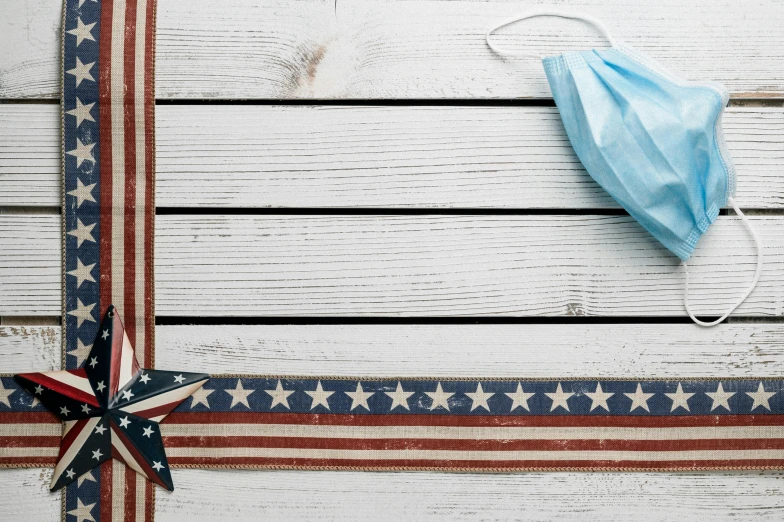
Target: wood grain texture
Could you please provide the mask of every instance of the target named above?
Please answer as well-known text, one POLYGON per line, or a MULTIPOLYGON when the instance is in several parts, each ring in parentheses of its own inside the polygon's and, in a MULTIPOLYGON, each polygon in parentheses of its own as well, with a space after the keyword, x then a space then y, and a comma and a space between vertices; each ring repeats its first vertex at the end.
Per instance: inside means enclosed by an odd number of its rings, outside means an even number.
MULTIPOLYGON (((156 326, 156 368, 197 372, 296 375, 435 377, 613 377, 617 378, 710 377, 778 377, 784 374, 784 323, 737 323, 706 330, 690 324, 661 324, 527 325, 516 324, 466 325, 162 325, 156 326)), ((0 372, 52 371, 60 368, 60 328, 43 326, 0 326, 0 372)))
POLYGON ((62 205, 61 187, 62 183, 61 156, 60 105, 6 105, 0 104, 0 206, 22 206, 29 207, 62 205))
POLYGON ((10 215, 0 213, 0 315, 19 315, 23 316, 36 315, 60 315, 61 253, 61 244, 60 215, 32 215, 23 213, 10 215))
MULTIPOLYGON (((156 314, 179 316, 386 316, 410 317, 465 316, 683 316, 683 274, 678 261, 628 216, 573 216, 417 215, 385 216, 315 215, 225 216, 163 215, 156 219, 156 314)), ((60 315, 59 218, 55 216, 0 215, 0 264, 0 315, 60 315)), ((756 260, 751 241, 739 218, 722 215, 701 240, 690 263, 693 278, 691 303, 698 314, 719 313, 737 299, 751 280, 756 260)), ((757 289, 735 313, 748 316, 781 316, 784 312, 784 217, 754 215, 753 222, 765 243, 765 266, 757 289)))
MULTIPOLYGON (((758 472, 658 474, 648 473, 538 473, 495 475, 459 474, 260 471, 225 471, 176 469, 171 472, 176 485, 175 493, 158 492, 156 496, 156 520, 162 522, 187 520, 197 522, 230 518, 236 521, 257 521, 260 516, 269 521, 326 521, 365 520, 398 522, 402 520, 542 520, 600 518, 607 520, 669 521, 674 519, 702 520, 708 512, 711 521, 779 521, 784 503, 784 474, 770 471, 758 472)), ((0 497, 0 519, 24 522, 55 522, 60 520, 60 495, 47 492, 49 469, 1 469, 0 488, 15 494, 0 497)))
MULTIPOLYGON (((272 0, 262 3, 247 0, 189 0, 161 0, 158 5, 156 88, 158 98, 516 98, 551 96, 540 64, 530 59, 504 59, 489 52, 483 35, 492 26, 518 12, 552 4, 546 1, 420 1, 344 0, 337 2, 272 0)), ((737 98, 784 95, 784 36, 779 25, 784 16, 784 4, 776 0, 752 0, 740 3, 729 0, 665 1, 587 0, 570 8, 603 19, 615 36, 694 80, 722 80, 737 98)), ((59 97, 59 3, 46 0, 0 2, 0 98, 59 97)), ((605 46, 597 32, 581 22, 541 19, 499 31, 498 43, 515 50, 527 49, 544 54, 605 46)))
POLYGON ((53 472, 53 468, 30 468, 28 469, 0 469, 0 490, 4 492, 0 497, 0 520, 26 522, 61 522, 61 494, 49 492, 49 485, 53 472))
MULTIPOLYGON (((252 106, 164 106, 157 106, 156 123, 156 203, 165 207, 295 207, 538 208, 563 209, 618 208, 617 204, 586 174, 570 146, 555 107, 460 107, 252 106)), ((0 105, 0 206, 60 206, 59 106, 53 105, 0 105)), ((724 119, 724 128, 738 174, 737 201, 742 208, 784 208, 784 108, 730 107, 724 119)))
POLYGON ((157 341, 162 348, 155 359, 159 367, 218 373, 250 373, 360 376, 364 375, 509 377, 598 376, 613 377, 646 376, 655 377, 678 376, 779 376, 784 374, 784 324, 729 324, 707 331, 691 324, 661 325, 648 324, 554 325, 268 325, 242 326, 157 326, 157 341))
POLYGON ((20 373, 34 371, 52 371, 61 369, 61 328, 48 326, 0 326, 0 373, 20 373))
POLYGON ((205 521, 230 516, 233 521, 253 521, 262 514, 265 520, 310 520, 327 521, 364 520, 397 522, 403 520, 580 520, 589 519, 659 521, 684 520, 709 520, 779 521, 784 503, 784 477, 781 473, 761 472, 701 474, 601 473, 538 473, 498 475, 416 473, 288 472, 172 470, 177 489, 174 495, 161 494, 156 496, 156 520, 163 522, 184 520, 205 521))

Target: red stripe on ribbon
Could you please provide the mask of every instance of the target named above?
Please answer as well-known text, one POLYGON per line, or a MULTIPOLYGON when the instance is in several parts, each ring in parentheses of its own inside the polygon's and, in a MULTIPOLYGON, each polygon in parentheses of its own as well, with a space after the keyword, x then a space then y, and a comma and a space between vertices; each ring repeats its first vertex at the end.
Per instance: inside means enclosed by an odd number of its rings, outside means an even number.
POLYGON ((136 154, 135 73, 136 62, 135 58, 136 26, 136 0, 127 0, 125 12, 125 26, 123 68, 125 92, 124 97, 124 175, 125 180, 124 223, 124 298, 122 314, 125 319, 125 328, 132 345, 136 346, 136 295, 135 288, 137 267, 135 255, 136 243, 135 215, 136 209, 136 154))
POLYGON ((56 463, 56 457, 51 457, 25 456, 23 457, 0 457, 0 465, 9 467, 14 466, 22 467, 27 466, 39 465, 42 467, 54 467, 56 463))
POLYGON ((51 448, 55 448, 59 446, 62 439, 58 436, 0 436, 0 448, 15 448, 30 447, 51 448))
POLYGON ((99 75, 98 82, 99 96, 100 176, 100 192, 99 263, 99 313, 103 313, 111 303, 112 275, 111 267, 112 251, 111 236, 113 202, 112 201, 112 119, 111 74, 112 22, 113 0, 103 0, 101 4, 101 14, 99 44, 99 75))
POLYGON ((49 411, 31 412, 0 412, 0 424, 61 424, 61 422, 55 414, 49 411))
POLYGON ((149 481, 145 481, 145 522, 152 522, 154 515, 154 484, 149 481))
MULTIPOLYGON (((126 466, 125 471, 125 489, 124 496, 125 522, 136 522, 136 487, 137 475, 136 471, 126 466)), ((138 477, 140 481, 145 479, 138 477)))
POLYGON ((210 436, 164 437, 165 447, 200 448, 287 448, 310 449, 392 450, 516 451, 520 450, 541 451, 567 451, 571 450, 590 451, 616 450, 639 451, 732 450, 757 449, 784 449, 784 432, 782 438, 768 439, 727 439, 647 440, 603 440, 581 439, 557 440, 549 439, 517 440, 461 439, 432 439, 400 438, 356 439, 308 437, 210 436))
POLYGON ((112 521, 112 497, 113 463, 111 458, 100 465, 100 491, 99 495, 100 499, 100 521, 112 521))

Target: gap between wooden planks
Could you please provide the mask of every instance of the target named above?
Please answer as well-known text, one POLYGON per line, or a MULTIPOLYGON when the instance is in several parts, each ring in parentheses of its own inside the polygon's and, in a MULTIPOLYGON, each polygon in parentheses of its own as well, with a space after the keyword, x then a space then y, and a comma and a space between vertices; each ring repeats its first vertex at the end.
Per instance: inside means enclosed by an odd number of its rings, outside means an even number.
MULTIPOLYGON (((392 106, 301 106, 161 105, 156 109, 156 202, 160 207, 229 208, 246 209, 271 207, 328 208, 384 207, 392 208, 602 209, 619 207, 585 172, 569 144, 555 107, 392 106)), ((0 206, 60 206, 61 193, 60 108, 56 105, 0 105, 0 206)), ((737 201, 742 208, 784 209, 784 107, 729 107, 722 122, 738 175, 737 201)))
MULTIPOLYGON (((156 96, 163 98, 542 98, 550 95, 540 63, 526 58, 506 60, 491 53, 483 38, 489 28, 523 10, 550 6, 552 2, 536 0, 522 4, 517 0, 492 2, 468 0, 428 1, 341 0, 337 2, 272 0, 262 3, 251 0, 159 0, 156 39, 156 96)), ((784 35, 779 24, 784 17, 784 4, 776 0, 700 0, 693 2, 631 0, 587 0, 569 8, 603 19, 616 38, 654 57, 691 80, 724 82, 736 98, 784 95, 784 35)), ((25 2, 4 1, 0 5, 0 98, 35 98, 60 96, 59 40, 60 3, 49 0, 29 0, 25 2)), ((497 41, 508 48, 545 54, 607 46, 595 30, 579 22, 542 18, 499 31, 497 41)))
MULTIPOLYGON (((156 224, 156 314, 187 317, 383 316, 394 317, 555 316, 579 315, 602 317, 683 316, 683 274, 678 261, 628 216, 574 215, 327 215, 204 216, 159 215, 156 224)), ((0 315, 60 315, 60 217, 55 215, 0 215, 0 315)), ((693 276, 692 303, 699 314, 714 314, 733 303, 750 282, 757 259, 748 232, 737 217, 721 216, 701 240, 691 262, 693 276)), ((737 315, 780 318, 784 311, 784 216, 752 216, 755 225, 765 243, 765 266, 757 289, 737 311, 737 315)))

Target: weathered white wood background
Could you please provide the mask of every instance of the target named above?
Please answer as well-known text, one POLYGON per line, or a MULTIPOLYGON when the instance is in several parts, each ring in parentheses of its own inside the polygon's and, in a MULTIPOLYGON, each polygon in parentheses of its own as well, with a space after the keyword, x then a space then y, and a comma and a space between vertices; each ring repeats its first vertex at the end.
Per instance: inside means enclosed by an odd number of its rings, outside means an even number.
MULTIPOLYGON (((644 233, 587 176, 569 147, 554 107, 470 103, 471 99, 550 98, 539 63, 498 58, 487 51, 482 34, 495 22, 541 2, 322 0, 223 0, 158 0, 157 97, 182 101, 157 107, 157 205, 168 208, 156 221, 157 314, 199 324, 202 317, 265 319, 274 324, 170 325, 157 327, 157 365, 195 371, 300 374, 435 376, 776 377, 784 374, 784 59, 784 3, 776 0, 708 1, 582 0, 569 6, 605 20, 617 36, 693 80, 722 80, 733 93, 724 126, 738 170, 738 202, 749 211, 766 243, 766 265, 758 288, 727 324, 708 331, 680 322, 682 278, 677 262, 644 233), (373 99, 452 99, 435 105, 374 105, 373 99), (471 324, 471 317, 529 317, 525 324, 471 324), (251 104, 192 105, 187 100, 239 98, 251 104), (340 325, 301 319, 316 316, 369 319, 340 325), (318 214, 259 212, 256 208, 319 208, 318 214), (363 105, 322 104, 319 100, 365 99, 363 105), (372 324, 372 317, 400 317, 405 324, 372 324), (459 323, 427 324, 432 318, 449 316, 459 323), (650 316, 666 323, 645 324, 650 316)), ((548 520, 567 517, 618 520, 781 520, 784 512, 784 474, 776 472, 689 474, 512 474, 354 473, 175 470, 176 493, 157 495, 157 520, 548 520)), ((59 239, 59 0, 0 1, 0 372, 54 369, 59 363, 60 244, 59 239)), ((742 292, 755 268, 750 242, 736 217, 722 215, 700 244, 694 260, 694 305, 702 314, 720 310, 742 292)), ((59 520, 59 496, 47 493, 48 470, 0 470, 0 520, 59 520)), ((541 19, 502 31, 498 38, 507 46, 547 52, 603 45, 590 29, 576 22, 541 19)))

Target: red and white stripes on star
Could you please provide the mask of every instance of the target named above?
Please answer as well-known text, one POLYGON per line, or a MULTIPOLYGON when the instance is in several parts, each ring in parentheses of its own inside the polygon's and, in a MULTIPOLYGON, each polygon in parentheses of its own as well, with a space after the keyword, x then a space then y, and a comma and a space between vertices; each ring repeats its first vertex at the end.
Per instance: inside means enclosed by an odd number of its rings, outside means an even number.
POLYGON ((160 422, 184 400, 191 395, 203 385, 205 381, 200 381, 162 393, 137 402, 130 403, 122 407, 123 412, 131 413, 137 416, 157 422, 160 422))
MULTIPOLYGON (((53 372, 40 372, 19 374, 18 377, 39 384, 43 387, 57 392, 75 401, 87 404, 94 407, 98 407, 98 402, 95 396, 84 368, 75 370, 65 370, 53 372)), ((45 403, 47 398, 40 397, 45 403)), ((35 398, 40 398, 37 394, 35 398)))
POLYGON ((109 373, 108 396, 113 397, 139 372, 140 366, 135 356, 135 352, 123 323, 118 313, 114 313, 112 320, 112 344, 111 349, 112 353, 110 358, 111 364, 109 373))

